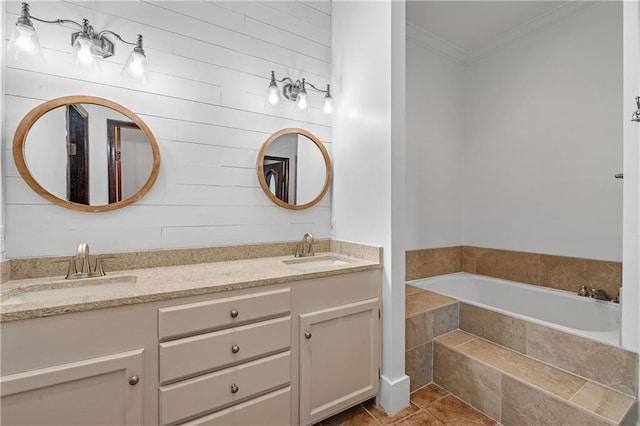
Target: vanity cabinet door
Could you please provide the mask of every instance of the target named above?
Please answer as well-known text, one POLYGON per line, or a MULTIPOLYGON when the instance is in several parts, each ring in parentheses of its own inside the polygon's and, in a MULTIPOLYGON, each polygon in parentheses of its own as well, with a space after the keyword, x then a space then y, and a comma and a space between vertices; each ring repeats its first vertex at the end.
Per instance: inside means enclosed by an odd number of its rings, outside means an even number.
POLYGON ((143 402, 143 388, 140 377, 143 366, 143 349, 122 353, 8 375, 0 379, 0 390, 2 398, 1 413, 1 423, 8 425, 138 425, 142 424, 143 402))
POLYGON ((308 425, 314 423, 377 394, 378 390, 379 346, 379 297, 300 315, 300 425, 308 425))

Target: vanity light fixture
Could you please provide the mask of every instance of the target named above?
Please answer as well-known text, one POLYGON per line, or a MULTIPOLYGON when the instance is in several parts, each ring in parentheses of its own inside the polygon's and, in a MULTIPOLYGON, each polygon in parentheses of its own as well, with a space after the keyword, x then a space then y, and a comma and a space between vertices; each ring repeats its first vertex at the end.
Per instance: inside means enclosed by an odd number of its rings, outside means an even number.
POLYGON ((96 32, 87 19, 83 19, 81 23, 67 19, 44 20, 30 14, 30 7, 28 3, 22 3, 21 14, 12 33, 8 47, 8 53, 13 55, 20 59, 28 59, 32 58, 43 59, 36 31, 31 20, 49 24, 73 24, 80 30, 71 34, 71 44, 74 49, 75 64, 80 68, 96 71, 99 69, 98 58, 105 59, 115 54, 114 42, 108 36, 112 37, 126 44, 134 46, 133 50, 125 64, 122 74, 135 80, 141 81, 144 85, 148 82, 146 57, 143 47, 142 35, 138 34, 136 42, 126 41, 118 34, 110 30, 96 32))
POLYGON ((268 100, 270 104, 274 105, 279 102, 278 86, 277 83, 284 83, 282 86, 282 95, 288 100, 295 102, 297 102, 299 109, 303 110, 308 107, 306 86, 308 86, 318 92, 325 94, 323 111, 327 114, 331 114, 333 109, 332 104, 332 98, 330 92, 330 84, 327 84, 326 90, 319 89, 304 78, 294 81, 288 77, 278 80, 275 76, 275 71, 271 71, 271 78, 269 88, 268 100))

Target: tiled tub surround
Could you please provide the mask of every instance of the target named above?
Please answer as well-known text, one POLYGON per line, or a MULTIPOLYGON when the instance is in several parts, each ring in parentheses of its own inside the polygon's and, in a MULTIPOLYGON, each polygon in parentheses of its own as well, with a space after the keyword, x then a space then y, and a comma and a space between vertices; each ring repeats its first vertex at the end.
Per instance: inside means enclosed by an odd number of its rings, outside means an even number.
MULTIPOLYGON (((0 314, 0 321, 8 321, 49 316, 60 314, 136 304, 261 286, 381 268, 380 258, 374 255, 381 252, 379 248, 342 243, 331 246, 335 249, 343 252, 317 252, 316 258, 333 255, 343 259, 348 263, 344 265, 301 270, 282 261, 293 259, 293 255, 289 254, 285 256, 246 258, 239 260, 214 261, 210 258, 208 263, 202 263, 108 272, 106 277, 115 279, 132 276, 136 277, 134 287, 125 293, 96 295, 57 300, 9 305, 3 305, 0 314), (362 255, 372 260, 355 257, 354 254, 362 255)), ((4 297, 30 286, 48 286, 53 282, 67 286, 90 285, 95 278, 80 280, 63 280, 64 273, 54 279, 44 277, 9 281, 2 284, 0 296, 4 297)), ((151 258, 158 252, 149 252, 144 255, 151 258)), ((236 247, 232 247, 228 250, 242 252, 236 247)), ((164 259, 165 253, 159 254, 164 259)))
POLYGON ((407 285, 406 289, 405 324, 405 365, 406 373, 410 378, 410 390, 413 391, 431 382, 433 378, 433 339, 458 328, 459 304, 455 299, 407 285))
POLYGON ((475 336, 458 330, 434 339, 434 382, 446 389, 453 394, 506 426, 543 425, 605 425, 634 424, 634 409, 637 402, 633 396, 622 393, 595 382, 544 363, 475 336))
POLYGON ((406 252, 406 280, 408 281, 457 272, 465 272, 488 276, 569 291, 577 292, 583 284, 589 288, 602 288, 612 297, 617 296, 622 280, 622 263, 616 262, 533 253, 467 246, 454 246, 430 249, 412 250, 406 252))
POLYGON ((407 322, 406 326, 407 372, 412 382, 432 379, 450 392, 505 425, 608 424, 634 424, 636 397, 637 354, 612 346, 552 329, 460 302, 442 295, 407 285, 407 322), (437 336, 429 318, 433 318, 435 311, 444 308, 454 310, 458 304, 460 330, 437 336), (412 353, 422 341, 427 342, 425 351, 412 353), (421 357, 428 365, 419 364, 421 357))

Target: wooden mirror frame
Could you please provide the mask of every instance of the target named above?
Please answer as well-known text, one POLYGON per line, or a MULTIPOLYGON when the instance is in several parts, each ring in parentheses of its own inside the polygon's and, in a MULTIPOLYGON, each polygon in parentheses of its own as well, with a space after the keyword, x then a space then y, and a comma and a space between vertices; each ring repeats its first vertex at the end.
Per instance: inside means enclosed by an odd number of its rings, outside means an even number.
POLYGON ((273 133, 265 142, 262 146, 258 155, 256 168, 259 182, 262 189, 272 202, 287 209, 298 210, 306 209, 316 204, 326 195, 332 180, 332 165, 327 150, 318 138, 306 130, 299 128, 285 128, 273 133), (283 201, 278 198, 271 192, 264 176, 264 159, 267 151, 270 145, 281 136, 294 133, 304 135, 317 146, 321 153, 325 162, 326 174, 325 182, 318 196, 308 203, 299 205, 290 204, 283 201))
POLYGON ((129 205, 143 197, 154 184, 159 172, 160 160, 159 148, 155 138, 146 123, 134 113, 120 104, 103 98, 79 95, 54 98, 37 106, 27 113, 18 126, 13 141, 13 157, 19 173, 30 187, 42 197, 60 206, 77 211, 90 212, 101 212, 115 210, 129 205), (24 152, 27 136, 30 130, 40 117, 53 109, 70 104, 89 104, 100 105, 116 111, 127 117, 143 131, 149 142, 153 156, 153 162, 150 176, 142 187, 134 194, 126 199, 111 204, 99 205, 94 206, 76 203, 55 196, 40 185, 32 176, 27 166, 24 152))

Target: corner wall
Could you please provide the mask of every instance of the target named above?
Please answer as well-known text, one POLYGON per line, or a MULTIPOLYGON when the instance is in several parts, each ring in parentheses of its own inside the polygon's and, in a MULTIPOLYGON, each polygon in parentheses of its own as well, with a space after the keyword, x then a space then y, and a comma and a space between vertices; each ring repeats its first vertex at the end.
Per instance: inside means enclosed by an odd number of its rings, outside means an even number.
POLYGON ((379 402, 388 413, 392 414, 409 405, 409 381, 404 368, 404 247, 405 141, 405 1, 334 1, 332 5, 332 74, 336 104, 332 133, 335 157, 334 170, 333 217, 336 222, 336 239, 384 247, 384 264, 382 299, 382 372, 379 402))
MULTIPOLYGON (((307 231, 319 238, 328 238, 331 212, 330 193, 315 207, 302 211, 287 210, 273 204, 262 191, 258 183, 255 166, 259 148, 272 132, 287 127, 303 127, 317 136, 331 153, 330 118, 322 113, 322 94, 309 92, 311 110, 301 113, 292 102, 282 102, 274 108, 265 102, 271 69, 280 78, 287 75, 295 80, 304 77, 320 88, 330 82, 331 32, 330 2, 159 2, 125 1, 114 8, 110 1, 74 2, 50 1, 31 4, 32 15, 46 19, 62 17, 77 20, 87 18, 96 29, 111 29, 130 39, 142 32, 150 69, 150 84, 146 87, 126 80, 119 74, 129 52, 129 47, 116 41, 116 55, 102 62, 102 73, 88 76, 74 69, 70 59, 70 28, 34 22, 47 62, 41 65, 27 65, 8 57, 2 70, 6 78, 6 118, 3 122, 4 161, 2 172, 6 185, 6 253, 9 258, 71 254, 80 241, 88 242, 95 253, 298 240, 307 231), (79 213, 51 204, 33 192, 19 175, 12 161, 12 140, 17 124, 30 109, 48 99, 75 94, 98 96, 118 102, 138 114, 150 127, 158 141, 162 155, 160 173, 154 186, 143 199, 121 210, 102 213, 79 213)), ((20 11, 20 2, 2 2, 6 11, 2 16, 6 28, 13 28, 20 11)))

